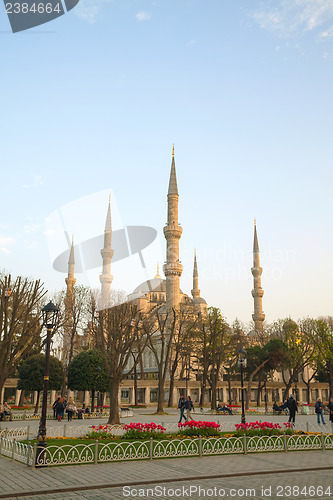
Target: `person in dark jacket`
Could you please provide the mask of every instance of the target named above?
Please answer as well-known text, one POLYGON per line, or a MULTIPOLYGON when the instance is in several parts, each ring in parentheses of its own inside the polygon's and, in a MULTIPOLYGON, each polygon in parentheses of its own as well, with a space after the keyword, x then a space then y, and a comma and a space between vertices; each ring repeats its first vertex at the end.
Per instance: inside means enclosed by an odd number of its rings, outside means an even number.
POLYGON ((320 424, 320 416, 322 424, 326 424, 326 423, 323 416, 324 406, 320 398, 318 398, 315 404, 315 412, 317 415, 317 424, 320 424))
POLYGON ((288 422, 291 423, 295 424, 295 416, 298 409, 297 403, 291 394, 287 401, 287 406, 289 410, 289 418, 288 422))
POLYGON ((178 406, 178 408, 180 411, 179 423, 183 422, 182 421, 182 419, 183 417, 186 422, 186 418, 184 414, 185 406, 185 399, 183 395, 181 395, 179 399, 178 406))
POLYGON ((187 398, 185 402, 186 417, 186 421, 188 421, 192 419, 191 414, 191 410, 194 410, 194 407, 190 396, 187 396, 187 398))

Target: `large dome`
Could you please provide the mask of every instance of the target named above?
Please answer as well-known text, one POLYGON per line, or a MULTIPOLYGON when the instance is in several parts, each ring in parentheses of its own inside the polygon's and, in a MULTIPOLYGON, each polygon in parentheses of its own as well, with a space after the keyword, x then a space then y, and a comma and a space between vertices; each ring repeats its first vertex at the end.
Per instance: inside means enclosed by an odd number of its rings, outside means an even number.
POLYGON ((138 294, 138 293, 145 294, 154 290, 159 287, 159 290, 164 291, 166 290, 166 281, 161 278, 153 278, 155 279, 148 280, 142 283, 138 286, 134 290, 131 295, 138 294), (159 286, 162 285, 161 287, 159 286))

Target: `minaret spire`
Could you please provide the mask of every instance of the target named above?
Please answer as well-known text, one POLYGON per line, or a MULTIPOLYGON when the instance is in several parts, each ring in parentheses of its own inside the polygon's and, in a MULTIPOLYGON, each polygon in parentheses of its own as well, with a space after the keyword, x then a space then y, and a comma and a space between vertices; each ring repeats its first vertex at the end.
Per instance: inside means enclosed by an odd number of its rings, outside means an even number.
POLYGON ((109 196, 109 201, 106 220, 105 226, 104 237, 104 247, 101 251, 103 261, 102 274, 100 275, 101 289, 101 295, 100 308, 103 309, 107 308, 110 304, 111 284, 113 280, 113 276, 111 274, 111 261, 114 252, 111 247, 112 232, 111 215, 111 196, 109 196))
POLYGON ((74 292, 74 287, 76 280, 74 274, 75 263, 74 254, 74 236, 72 236, 72 240, 69 257, 68 264, 68 274, 65 280, 66 286, 65 309, 65 318, 63 340, 63 344, 62 359, 66 366, 69 361, 68 357, 70 348, 71 338, 71 333, 73 321, 73 314, 74 292))
POLYGON ((168 204, 167 223, 163 230, 166 240, 166 262, 163 267, 164 273, 166 277, 166 305, 167 311, 173 308, 178 308, 180 301, 180 295, 179 280, 182 273, 183 267, 180 262, 179 257, 179 241, 182 234, 182 229, 178 222, 178 198, 179 200, 176 174, 174 152, 174 147, 173 149, 171 168, 168 193, 167 198, 168 204))
POLYGON ((191 291, 193 299, 199 298, 200 296, 200 291, 198 287, 198 270, 197 266, 196 249, 194 252, 194 257, 193 276, 193 288, 191 291))
POLYGON ((260 267, 259 248, 257 233, 256 224, 256 220, 254 220, 254 233, 253 256, 253 266, 251 270, 253 276, 253 280, 254 284, 253 286, 252 295, 254 299, 254 314, 252 315, 255 325, 255 331, 263 331, 263 323, 265 319, 265 315, 262 309, 262 299, 264 292, 261 287, 261 280, 262 268, 260 267))

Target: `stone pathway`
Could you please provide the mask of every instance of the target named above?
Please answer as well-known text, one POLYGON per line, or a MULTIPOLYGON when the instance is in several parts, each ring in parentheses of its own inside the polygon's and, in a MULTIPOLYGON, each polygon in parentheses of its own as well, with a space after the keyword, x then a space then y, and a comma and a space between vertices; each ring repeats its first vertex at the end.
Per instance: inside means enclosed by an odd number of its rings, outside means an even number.
POLYGON ((66 466, 41 469, 30 468, 0 456, 0 499, 8 498, 15 499, 49 500, 66 496, 66 500, 75 499, 108 499, 138 496, 138 490, 146 494, 140 496, 167 498, 175 495, 170 494, 177 489, 178 496, 186 498, 191 490, 191 498, 202 498, 204 490, 214 494, 206 496, 222 497, 220 490, 225 490, 223 497, 246 498, 245 494, 238 490, 249 488, 256 489, 252 498, 267 498, 260 488, 272 488, 270 498, 330 498, 325 492, 330 485, 333 497, 333 451, 312 451, 310 452, 266 453, 261 454, 217 456, 198 458, 167 459, 148 461, 110 463, 94 465, 66 466), (285 490, 286 485, 295 487, 294 493, 285 490), (309 486, 316 488, 322 486, 324 490, 311 490, 309 495, 309 486), (165 493, 161 495, 154 494, 158 492, 165 493), (202 490, 200 496, 199 486, 202 490))

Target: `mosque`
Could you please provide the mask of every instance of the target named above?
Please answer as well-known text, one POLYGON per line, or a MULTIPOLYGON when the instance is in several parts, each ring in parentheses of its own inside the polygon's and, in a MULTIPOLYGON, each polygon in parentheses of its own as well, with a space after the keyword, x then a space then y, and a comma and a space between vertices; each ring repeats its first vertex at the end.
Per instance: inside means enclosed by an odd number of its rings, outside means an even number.
MULTIPOLYGON (((179 223, 178 214, 179 195, 177 181, 174 148, 173 148, 169 183, 167 197, 167 222, 163 229, 166 242, 166 259, 163 268, 165 279, 160 276, 158 265, 155 277, 144 282, 137 286, 133 292, 128 295, 127 300, 136 305, 144 312, 148 312, 156 308, 165 313, 173 308, 177 308, 183 304, 195 314, 205 314, 207 310, 207 304, 200 294, 197 255, 194 253, 193 276, 193 286, 190 297, 180 289, 180 280, 183 270, 180 258, 179 244, 182 234, 182 228, 179 223)), ((99 308, 104 309, 110 306, 111 288, 113 277, 111 273, 111 264, 114 253, 112 246, 111 204, 109 199, 104 234, 104 245, 101 250, 102 264, 102 272, 100 276, 101 290, 99 308)), ((254 283, 252 294, 254 302, 254 309, 253 318, 255 331, 263 330, 264 316, 262 308, 263 291, 261 287, 261 278, 262 270, 259 259, 259 250, 256 223, 254 229, 253 262, 252 272, 254 283)), ((73 294, 73 288, 75 284, 75 276, 74 245, 72 241, 68 265, 68 274, 66 279, 67 293, 67 303, 70 304, 73 294)), ((156 369, 152 356, 148 352, 144 354, 144 372, 153 378, 156 369)), ((154 402, 154 392, 145 387, 140 399, 145 403, 154 402)), ((65 330, 63 345, 63 359, 66 360, 66 352, 69 347, 69 340, 65 330)), ((133 397, 126 396, 133 391, 122 389, 122 400, 133 401, 133 397)), ((192 394, 195 400, 199 395, 199 388, 193 387, 192 394)))

